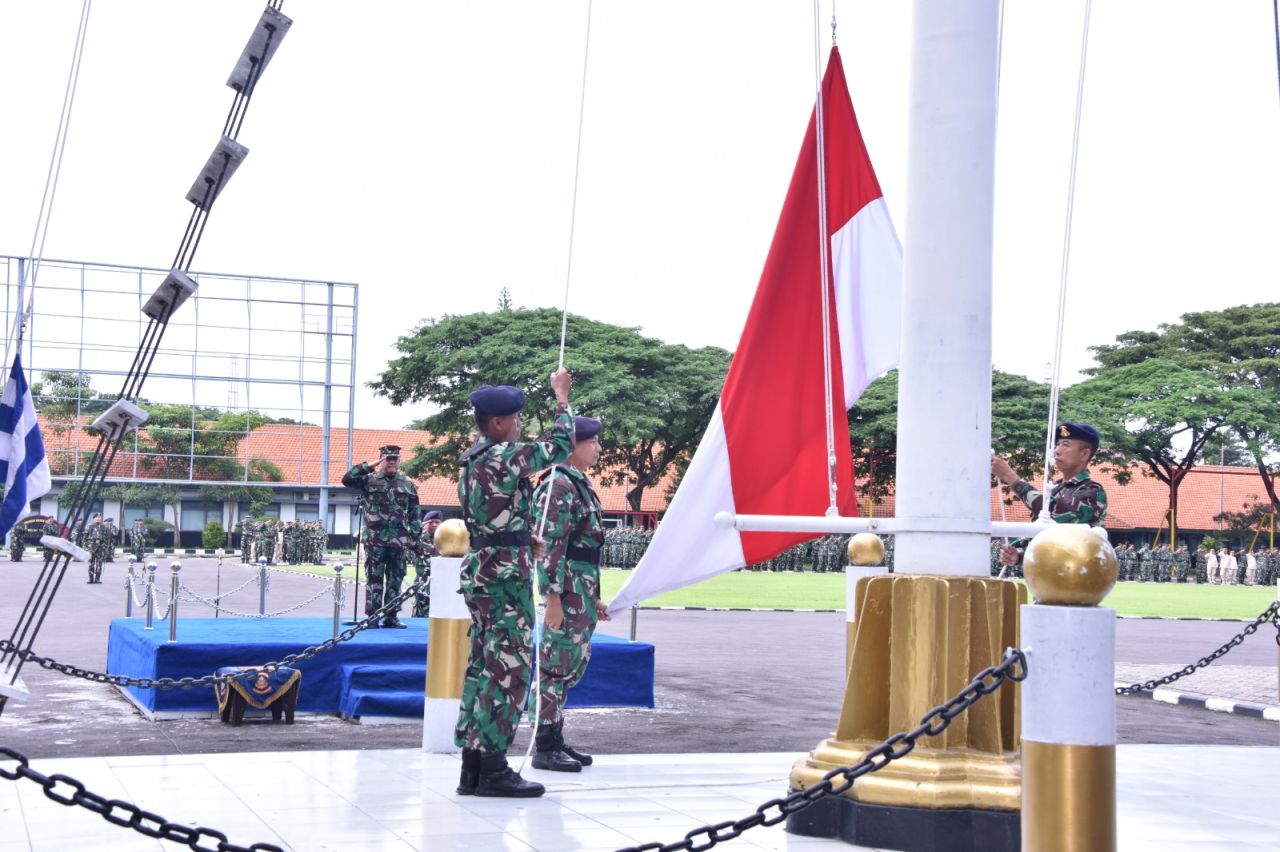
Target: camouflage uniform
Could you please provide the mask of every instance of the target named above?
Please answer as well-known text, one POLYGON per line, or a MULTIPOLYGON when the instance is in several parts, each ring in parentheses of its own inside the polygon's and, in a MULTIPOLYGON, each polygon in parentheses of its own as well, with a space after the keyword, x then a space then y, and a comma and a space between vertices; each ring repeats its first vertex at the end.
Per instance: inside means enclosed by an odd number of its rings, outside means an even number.
MULTIPOLYGON (((1102 486, 1090 478, 1087 468, 1065 483, 1060 480, 1053 482, 1050 491, 1050 512, 1055 523, 1086 523, 1092 526, 1101 526, 1105 519, 1107 507, 1107 496, 1102 486)), ((1025 480, 1019 479, 1013 485, 1012 491, 1030 510, 1033 518, 1039 516, 1044 495, 1025 480)), ((1025 539, 1013 544, 1018 550, 1018 567, 1020 568, 1027 541, 1025 539)))
POLYGON ((85 548, 89 553, 88 574, 88 583, 92 584, 99 583, 102 570, 102 559, 103 553, 100 540, 103 536, 103 523, 94 521, 86 530, 83 537, 85 548))
POLYGON ((430 586, 431 558, 439 554, 435 547, 433 538, 424 523, 422 530, 415 560, 415 585, 417 589, 414 600, 413 617, 429 617, 430 605, 430 586))
POLYGON ((566 404, 557 404, 555 424, 547 440, 533 443, 483 441, 460 457, 459 496, 473 547, 461 566, 461 591, 471 613, 470 651, 454 742, 461 747, 488 752, 505 752, 513 739, 528 692, 531 662, 531 634, 534 616, 530 584, 531 574, 532 485, 529 478, 535 473, 565 461, 571 452, 574 425, 566 404))
POLYGON ((602 505, 586 475, 570 465, 559 465, 553 475, 541 483, 534 495, 535 508, 540 512, 549 487, 551 491, 544 528, 548 549, 538 576, 541 595, 559 594, 564 617, 559 629, 544 625, 539 651, 541 704, 538 725, 560 724, 566 691, 579 682, 586 670, 590 657, 590 643, 597 621, 597 603, 600 598, 599 557, 604 538, 602 505))
POLYGON ((146 529, 144 525, 140 524, 136 524, 130 529, 129 538, 130 552, 139 564, 144 561, 146 542, 146 529))
MULTIPOLYGON (((358 463, 342 477, 343 486, 361 489, 364 511, 362 541, 365 551, 366 595, 365 614, 371 615, 383 606, 385 601, 400 594, 406 571, 406 549, 413 550, 421 530, 418 514, 418 491, 412 480, 400 473, 389 475, 383 472, 375 473, 371 464, 358 463)), ((390 621, 396 620, 393 612, 386 617, 390 621)))
POLYGON ((102 561, 106 563, 114 563, 114 558, 115 546, 118 540, 118 530, 114 525, 113 519, 105 519, 100 538, 100 546, 103 552, 102 561))
POLYGON ((25 542, 23 536, 23 532, 20 526, 15 525, 10 532, 10 547, 11 561, 18 562, 22 562, 25 549, 25 542))
MULTIPOLYGON (((53 517, 45 522, 42 535, 56 537, 60 536, 61 530, 61 526, 53 517)), ((51 547, 43 546, 43 555, 46 561, 52 558, 55 552, 51 547)))

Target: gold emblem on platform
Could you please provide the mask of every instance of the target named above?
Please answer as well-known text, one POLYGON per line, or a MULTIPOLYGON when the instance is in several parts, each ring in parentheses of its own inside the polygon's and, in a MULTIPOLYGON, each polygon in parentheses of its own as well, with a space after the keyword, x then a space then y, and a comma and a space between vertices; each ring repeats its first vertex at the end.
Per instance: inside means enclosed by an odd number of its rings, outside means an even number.
POLYGON ((1118 562, 1114 549, 1099 531, 1079 525, 1055 525, 1044 530, 1035 536, 1027 547, 1024 560, 1024 573, 1030 593, 1040 604, 1096 606, 1107 596, 1117 580, 1118 562))
POLYGON ((851 537, 847 549, 847 553, 850 563, 856 566, 868 567, 880 565, 885 556, 885 547, 880 537, 872 533, 860 533, 851 537))
POLYGON ((464 521, 460 519, 450 519, 442 522, 436 531, 433 538, 436 549, 442 556, 455 557, 465 556, 470 550, 470 536, 464 521))

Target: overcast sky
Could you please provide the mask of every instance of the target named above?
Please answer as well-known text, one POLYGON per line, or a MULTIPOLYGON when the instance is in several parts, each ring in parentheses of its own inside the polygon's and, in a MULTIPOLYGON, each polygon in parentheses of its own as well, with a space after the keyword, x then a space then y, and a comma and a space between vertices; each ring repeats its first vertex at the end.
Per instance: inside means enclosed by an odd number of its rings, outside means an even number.
MULTIPOLYGON (((283 10, 296 21, 260 84, 239 138, 252 152, 214 208, 194 269, 355 282, 360 285, 358 381, 367 382, 394 356, 393 341, 426 317, 491 309, 504 285, 520 306, 560 306, 564 293, 587 2, 352 2, 288 0, 283 10)), ((814 100, 813 14, 807 3, 675 0, 594 5, 569 303, 572 311, 687 345, 736 346, 814 100)), ((1137 0, 1094 7, 1080 151, 1064 353, 1066 381, 1091 362, 1087 347, 1200 310, 1275 299, 1280 223, 1280 105, 1271 4, 1268 0, 1137 0)), ((233 94, 223 85, 264 5, 248 0, 96 0, 46 254, 50 257, 145 266, 169 264, 191 210, 182 198, 216 141, 233 94)), ((994 358, 996 367, 1042 380, 1052 351, 1083 2, 1008 1, 1004 29, 996 192, 994 358)), ((0 254, 25 254, 30 244, 81 5, 79 0, 0 3, 0 254)), ((903 229, 910 3, 837 1, 838 37, 854 103, 892 215, 903 229)), ((354 422, 363 427, 398 427, 421 415, 420 407, 396 409, 361 389, 354 422)))

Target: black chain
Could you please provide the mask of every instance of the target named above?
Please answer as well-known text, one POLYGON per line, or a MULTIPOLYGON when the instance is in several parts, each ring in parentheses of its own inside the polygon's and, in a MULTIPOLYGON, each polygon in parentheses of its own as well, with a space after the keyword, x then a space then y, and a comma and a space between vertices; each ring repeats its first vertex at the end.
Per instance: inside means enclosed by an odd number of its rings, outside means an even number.
POLYGON ((274 671, 281 666, 291 666, 297 662, 308 660, 349 640, 359 633, 374 626, 383 617, 397 613, 402 605, 419 591, 419 587, 427 582, 428 578, 424 578, 361 621, 334 637, 316 646, 310 646, 300 652, 286 656, 282 660, 243 670, 233 675, 208 675, 198 678, 134 678, 89 670, 40 656, 29 650, 21 650, 9 640, 0 639, 0 654, 12 654, 23 661, 35 663, 45 669, 98 683, 126 687, 167 690, 178 688, 184 689, 213 686, 274 671))
POLYGON ((963 713, 985 696, 997 690, 1008 681, 1020 682, 1026 678, 1028 671, 1026 659, 1021 649, 1009 648, 999 665, 984 669, 956 696, 925 714, 918 726, 910 732, 897 733, 868 752, 859 763, 849 767, 839 767, 825 774, 820 782, 809 788, 793 792, 784 798, 775 798, 759 806, 753 814, 738 820, 707 825, 689 832, 682 840, 669 844, 654 842, 624 849, 619 852, 641 852, 645 850, 703 852, 722 842, 733 839, 755 826, 774 826, 823 797, 841 795, 851 787, 857 778, 876 771, 912 752, 919 738, 936 736, 948 728, 952 720, 963 713), (843 782, 837 785, 833 783, 837 778, 843 782))
POLYGON ((24 755, 6 747, 0 747, 0 778, 15 781, 22 779, 30 780, 41 786, 49 799, 68 807, 79 806, 99 815, 112 824, 130 828, 149 837, 169 840, 205 852, 284 852, 281 848, 272 844, 256 843, 247 847, 232 844, 222 832, 207 828, 170 823, 159 815, 143 810, 133 803, 115 799, 108 799, 86 789, 83 782, 64 774, 45 775, 30 768, 28 758, 24 755), (9 760, 16 761, 18 767, 9 771, 1 764, 9 760), (202 841, 216 841, 216 845, 201 845, 202 841))
POLYGON ((1276 641, 1280 646, 1280 600, 1273 603, 1239 633, 1215 651, 1199 660, 1163 677, 1114 689, 1117 695, 1129 695, 1152 690, 1178 680, 1214 662, 1242 643, 1250 635, 1255 633, 1264 623, 1273 622, 1277 628, 1276 641))

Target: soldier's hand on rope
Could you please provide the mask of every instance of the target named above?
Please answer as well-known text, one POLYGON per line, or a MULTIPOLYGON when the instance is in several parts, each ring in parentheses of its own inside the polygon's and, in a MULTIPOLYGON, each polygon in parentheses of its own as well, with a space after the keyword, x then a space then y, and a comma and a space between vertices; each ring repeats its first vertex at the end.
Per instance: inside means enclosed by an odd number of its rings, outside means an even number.
POLYGON ((572 381, 570 374, 562 367, 550 375, 550 382, 558 402, 567 404, 572 381))
POLYGON ((1015 566, 1019 563, 1019 550, 1011 545, 1005 545, 1000 549, 999 556, 999 561, 1002 565, 1015 566))
POLYGON ((546 541, 536 536, 531 536, 531 541, 532 553, 535 560, 540 560, 546 556, 546 541))
POLYGON ((600 600, 596 600, 595 605, 598 620, 603 621, 609 621, 610 619, 608 612, 608 604, 600 600))
POLYGON ((994 477, 998 479, 1006 485, 1013 485, 1019 478, 1017 474, 1006 460, 998 456, 993 455, 991 462, 991 472, 994 477))
POLYGON ((548 594, 546 597, 546 608, 544 616, 544 624, 548 627, 554 629, 559 629, 563 623, 564 618, 564 614, 560 595, 554 594, 548 594))

